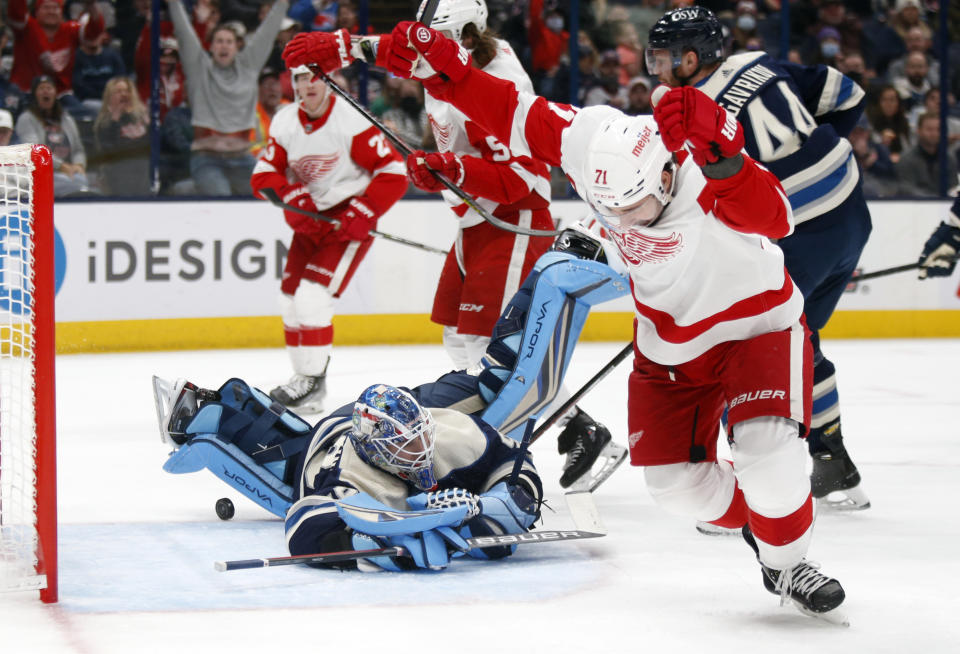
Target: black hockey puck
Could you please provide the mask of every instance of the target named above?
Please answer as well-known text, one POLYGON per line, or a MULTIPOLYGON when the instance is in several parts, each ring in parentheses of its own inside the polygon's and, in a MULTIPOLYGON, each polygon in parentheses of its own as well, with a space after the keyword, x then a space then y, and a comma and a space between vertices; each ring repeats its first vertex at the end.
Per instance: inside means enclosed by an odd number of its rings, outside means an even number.
POLYGON ((235 514, 235 508, 233 502, 228 498, 222 498, 216 501, 215 510, 217 515, 222 521, 230 520, 235 514))

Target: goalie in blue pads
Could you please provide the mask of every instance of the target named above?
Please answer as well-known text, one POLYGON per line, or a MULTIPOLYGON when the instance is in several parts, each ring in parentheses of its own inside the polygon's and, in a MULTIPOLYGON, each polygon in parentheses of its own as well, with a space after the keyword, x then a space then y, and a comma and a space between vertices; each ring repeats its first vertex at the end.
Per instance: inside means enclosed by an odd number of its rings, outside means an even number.
MULTIPOLYGON (((628 285, 621 273, 607 265, 602 243, 582 229, 568 229, 558 239, 554 250, 543 256, 499 320, 483 361, 474 369, 447 373, 434 382, 399 391, 420 409, 437 416, 438 442, 459 437, 457 456, 447 453, 453 446, 444 446, 437 461, 442 471, 449 457, 460 463, 434 479, 440 490, 459 489, 467 496, 488 496, 474 504, 486 508, 451 527, 467 537, 522 531, 530 525, 541 495, 538 481, 518 484, 529 489, 522 498, 516 489, 493 488, 508 476, 501 468, 513 465, 515 441, 500 435, 498 429, 518 439, 526 420, 538 418, 555 398, 590 306, 628 293, 628 285)), ((180 379, 174 386, 154 377, 158 414, 163 440, 175 449, 164 467, 168 472, 183 473, 207 468, 238 491, 276 515, 285 517, 290 553, 314 553, 349 548, 352 543, 344 538, 341 518, 335 502, 360 491, 395 509, 408 497, 396 480, 426 491, 433 485, 410 474, 427 474, 428 468, 392 469, 384 452, 344 447, 358 403, 343 406, 311 429, 305 422, 240 380, 230 380, 217 391, 207 391, 180 379), (365 464, 365 482, 355 481, 351 476, 356 459, 365 464), (334 482, 319 476, 328 461, 333 466, 334 482)), ((588 470, 601 451, 623 448, 610 442, 609 432, 580 411, 560 436, 570 450, 573 438, 607 436, 590 457, 580 456, 580 470, 567 465, 561 484, 565 486, 588 470)), ((434 535, 420 537, 423 567, 442 567, 431 554, 443 542, 452 545, 449 531, 427 530, 434 535)), ((479 555, 494 559, 510 553, 510 548, 486 548, 479 555)), ((367 539, 395 538, 391 535, 361 531, 367 539)), ((436 508, 412 502, 413 510, 436 508)))
MULTIPOLYGON (((355 402, 351 413, 331 416, 318 423, 313 439, 302 457, 296 499, 285 520, 288 550, 296 554, 401 545, 411 553, 413 559, 374 559, 358 563, 361 570, 375 567, 393 570, 418 568, 441 569, 447 566, 451 554, 460 555, 466 549, 465 536, 525 532, 538 517, 542 485, 528 454, 523 462, 513 491, 521 500, 504 500, 504 490, 518 454, 519 443, 503 436, 480 418, 445 408, 428 409, 420 405, 408 391, 379 383, 366 389, 355 402)), ((469 551, 469 555, 482 558, 501 558, 513 551, 503 547, 469 551)))
POLYGON ((206 467, 278 516, 284 516, 288 548, 294 555, 401 544, 412 558, 381 558, 341 563, 340 567, 397 570, 418 568, 443 569, 452 555, 491 559, 510 555, 512 547, 468 549, 465 537, 525 532, 538 517, 543 488, 529 455, 525 455, 514 484, 506 486, 519 452, 519 443, 503 436, 483 420, 455 410, 423 408, 408 391, 379 383, 366 389, 355 403, 322 420, 313 429, 240 380, 231 379, 217 391, 206 391, 186 382, 156 388, 164 440, 176 448, 164 467, 170 472, 191 472, 206 467), (233 480, 242 476, 247 491, 233 480))

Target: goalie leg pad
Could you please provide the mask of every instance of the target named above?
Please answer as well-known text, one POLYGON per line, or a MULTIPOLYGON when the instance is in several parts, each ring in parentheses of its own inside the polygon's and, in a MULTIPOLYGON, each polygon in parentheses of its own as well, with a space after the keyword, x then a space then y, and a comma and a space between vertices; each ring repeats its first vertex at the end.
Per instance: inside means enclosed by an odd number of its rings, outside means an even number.
POLYGON ((172 454, 163 466, 165 471, 178 474, 193 472, 206 468, 233 488, 275 515, 283 517, 292 503, 293 491, 291 483, 296 460, 309 441, 312 429, 302 419, 274 403, 261 391, 254 389, 240 379, 230 379, 221 387, 219 393, 220 401, 207 401, 193 417, 185 430, 188 441, 172 454))
MULTIPOLYGON (((293 487, 283 483, 272 471, 257 463, 235 445, 221 441, 215 434, 202 434, 196 436, 170 456, 163 467, 165 471, 176 474, 193 472, 206 468, 230 486, 268 511, 279 517, 284 517, 293 500, 293 487)), ((220 407, 209 407, 214 410, 220 407)))
MULTIPOLYGON (((524 283, 523 292, 531 292, 524 316, 511 316, 508 309, 500 319, 504 333, 495 330, 494 341, 504 342, 516 332, 506 327, 512 319, 514 328, 521 318, 524 326, 519 344, 510 343, 516 362, 482 417, 503 433, 518 440, 522 439, 523 427, 529 418, 537 418, 551 403, 559 391, 569 362, 590 308, 594 304, 626 294, 630 288, 621 275, 603 263, 578 259, 569 253, 549 251, 538 260, 532 273, 524 283)), ((491 390, 495 388, 495 380, 482 378, 481 382, 487 381, 491 390)), ((491 349, 487 351, 495 358, 496 354, 491 349)))

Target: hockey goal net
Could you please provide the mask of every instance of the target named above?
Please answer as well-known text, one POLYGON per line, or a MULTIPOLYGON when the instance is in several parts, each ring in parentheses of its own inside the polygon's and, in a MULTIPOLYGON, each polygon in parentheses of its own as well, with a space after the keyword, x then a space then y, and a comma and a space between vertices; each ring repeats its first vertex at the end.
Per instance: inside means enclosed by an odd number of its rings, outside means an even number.
POLYGON ((54 376, 54 307, 55 285, 52 156, 46 146, 26 145, 0 147, 0 591, 39 590, 42 601, 57 602, 57 553, 54 376))

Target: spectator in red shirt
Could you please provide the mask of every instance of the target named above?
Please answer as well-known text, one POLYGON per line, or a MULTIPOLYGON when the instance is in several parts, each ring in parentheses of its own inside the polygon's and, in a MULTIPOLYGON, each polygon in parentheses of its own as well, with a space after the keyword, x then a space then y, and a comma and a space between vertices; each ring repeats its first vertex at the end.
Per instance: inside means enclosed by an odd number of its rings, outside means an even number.
POLYGON ((530 11, 529 40, 531 51, 531 63, 535 73, 555 73, 560 63, 561 56, 567 51, 568 46, 569 34, 564 28, 564 18, 561 12, 554 6, 544 10, 544 0, 530 0, 530 11))
POLYGON ((544 10, 544 0, 531 0, 529 11, 529 40, 532 69, 531 78, 536 92, 550 100, 569 101, 569 66, 564 54, 568 49, 569 34, 564 28, 564 17, 554 4, 544 10))
POLYGON ((104 20, 95 2, 91 0, 86 3, 89 21, 64 21, 62 10, 62 0, 37 0, 32 15, 27 12, 27 0, 9 0, 7 6, 9 23, 14 33, 13 65, 11 73, 11 81, 24 92, 29 91, 32 81, 39 75, 49 75, 55 79, 57 92, 64 107, 70 109, 79 104, 72 94, 72 82, 75 54, 81 41, 92 43, 98 40, 104 29, 104 20))

